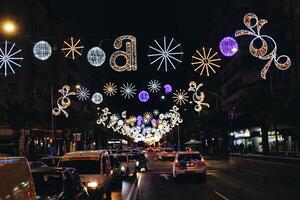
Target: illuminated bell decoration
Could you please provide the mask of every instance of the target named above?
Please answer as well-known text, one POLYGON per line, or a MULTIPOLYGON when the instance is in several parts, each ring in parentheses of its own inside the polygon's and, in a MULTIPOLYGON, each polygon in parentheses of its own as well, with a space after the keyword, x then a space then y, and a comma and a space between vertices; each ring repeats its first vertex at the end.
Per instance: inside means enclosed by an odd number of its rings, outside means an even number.
POLYGON ((170 84, 166 84, 165 86, 164 84, 164 90, 166 94, 172 93, 172 86, 170 84))
POLYGON ((92 97, 92 101, 96 104, 101 104, 103 100, 103 98, 102 94, 98 93, 94 93, 92 97))
POLYGON ((148 92, 146 91, 141 91, 138 96, 139 100, 142 102, 147 102, 148 101, 150 97, 148 92))
POLYGON ((219 48, 222 54, 227 57, 230 57, 236 54, 238 50, 238 44, 236 40, 234 38, 230 37, 226 37, 222 39, 219 45, 219 48))
POLYGON ((97 67, 101 66, 104 62, 106 58, 105 52, 100 48, 98 47, 94 47, 92 48, 88 51, 87 58, 88 62, 93 66, 97 67))
POLYGON ((52 53, 52 49, 49 43, 45 41, 40 41, 36 43, 33 48, 33 52, 35 57, 40 60, 46 60, 50 57, 52 53))

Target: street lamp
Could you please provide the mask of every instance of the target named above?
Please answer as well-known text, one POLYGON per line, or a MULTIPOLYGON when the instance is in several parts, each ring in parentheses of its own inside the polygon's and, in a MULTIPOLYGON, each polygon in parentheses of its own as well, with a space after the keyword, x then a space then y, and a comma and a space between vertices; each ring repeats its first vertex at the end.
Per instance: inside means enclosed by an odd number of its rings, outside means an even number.
POLYGON ((79 85, 78 83, 75 87, 76 89, 80 89, 81 87, 80 83, 79 85))
POLYGON ((17 25, 14 21, 10 19, 5 19, 7 20, 3 20, 1 24, 1 29, 4 34, 9 35, 14 35, 17 31, 17 25))

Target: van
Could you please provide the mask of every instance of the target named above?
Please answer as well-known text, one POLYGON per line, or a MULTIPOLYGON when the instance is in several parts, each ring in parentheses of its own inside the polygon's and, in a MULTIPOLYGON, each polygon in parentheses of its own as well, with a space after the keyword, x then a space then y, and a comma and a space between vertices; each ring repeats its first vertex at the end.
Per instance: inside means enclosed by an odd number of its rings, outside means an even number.
POLYGON ((15 200, 35 200, 36 198, 34 183, 32 177, 30 169, 29 164, 26 158, 22 157, 0 157, 0 200, 8 199, 15 200))
POLYGON ((108 199, 111 195, 111 178, 112 180, 110 161, 108 152, 104 150, 89 150, 87 151, 80 151, 68 153, 64 155, 59 163, 59 167, 68 167, 75 168, 79 174, 80 178, 82 182, 88 189, 89 194, 92 199, 108 199))

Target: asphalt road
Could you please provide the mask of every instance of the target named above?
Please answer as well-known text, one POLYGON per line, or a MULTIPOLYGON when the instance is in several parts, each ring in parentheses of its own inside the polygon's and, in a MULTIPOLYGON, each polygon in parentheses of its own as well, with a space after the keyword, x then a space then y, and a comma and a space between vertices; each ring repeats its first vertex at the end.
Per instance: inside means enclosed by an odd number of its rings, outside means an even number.
POLYGON ((285 185, 285 184, 247 173, 240 172, 229 169, 227 161, 221 160, 206 160, 206 164, 208 171, 207 182, 202 182, 197 179, 185 178, 175 183, 171 174, 172 166, 172 162, 168 161, 159 161, 154 154, 149 154, 150 167, 150 171, 148 172, 139 173, 136 178, 124 180, 122 184, 122 188, 113 192, 112 195, 113 200, 175 200, 228 200, 257 200, 261 199, 266 200, 270 199, 275 200, 300 200, 300 192, 298 187, 285 185))

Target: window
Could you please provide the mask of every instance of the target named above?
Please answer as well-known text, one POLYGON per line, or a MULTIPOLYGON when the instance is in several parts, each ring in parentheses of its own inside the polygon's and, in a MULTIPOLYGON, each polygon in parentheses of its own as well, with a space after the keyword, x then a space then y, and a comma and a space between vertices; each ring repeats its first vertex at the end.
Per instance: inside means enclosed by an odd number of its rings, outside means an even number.
POLYGON ((101 168, 99 160, 68 160, 64 161, 61 161, 60 163, 60 167, 68 167, 75 168, 79 174, 99 174, 101 168))

